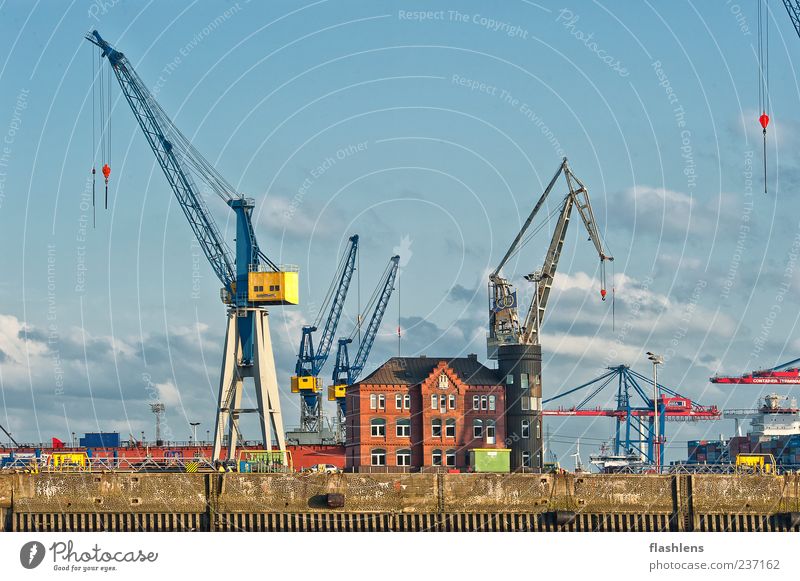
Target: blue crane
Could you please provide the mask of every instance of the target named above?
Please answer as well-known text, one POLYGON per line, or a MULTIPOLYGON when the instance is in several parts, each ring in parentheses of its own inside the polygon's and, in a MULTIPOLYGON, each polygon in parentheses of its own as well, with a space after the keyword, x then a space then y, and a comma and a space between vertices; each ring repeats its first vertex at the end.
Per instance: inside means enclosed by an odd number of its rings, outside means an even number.
POLYGON ((301 394, 301 411, 300 415, 301 431, 316 432, 322 428, 322 408, 320 400, 320 394, 322 387, 319 375, 328 358, 342 313, 355 268, 359 236, 354 235, 349 238, 349 246, 342 258, 333 280, 320 309, 314 324, 303 326, 295 373, 291 380, 291 392, 301 394), (327 315, 320 340, 316 351, 314 347, 313 335, 317 330, 327 310, 327 315))
POLYGON ((214 460, 219 460, 226 424, 230 432, 228 438, 228 459, 232 458, 236 445, 239 413, 259 413, 264 446, 271 450, 271 435, 267 422, 267 414, 281 451, 285 447, 276 376, 267 320, 266 305, 299 304, 298 274, 296 268, 279 267, 259 249, 252 221, 255 200, 238 193, 196 149, 174 124, 155 99, 122 52, 116 50, 95 31, 85 37, 102 51, 100 57, 107 59, 126 99, 202 249, 212 268, 222 284, 221 297, 228 308, 228 320, 215 433, 214 460), (236 217, 236 249, 232 256, 196 184, 196 180, 203 183, 232 209, 236 217), (242 379, 249 376, 256 382, 257 409, 241 409, 242 379))
POLYGON ((337 402, 339 435, 342 440, 346 410, 345 401, 346 387, 356 382, 363 370, 371 350, 394 288, 400 257, 396 255, 391 258, 364 312, 373 311, 352 364, 350 362, 348 347, 358 330, 357 326, 348 337, 339 338, 338 342, 335 366, 332 374, 333 384, 328 391, 328 400, 337 402))

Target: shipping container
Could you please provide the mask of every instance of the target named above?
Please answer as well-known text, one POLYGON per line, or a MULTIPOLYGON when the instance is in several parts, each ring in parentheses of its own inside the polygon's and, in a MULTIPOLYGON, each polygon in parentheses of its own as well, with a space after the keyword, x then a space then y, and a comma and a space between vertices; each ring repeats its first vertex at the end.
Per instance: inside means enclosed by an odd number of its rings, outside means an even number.
POLYGON ((487 473, 506 473, 510 472, 510 449, 473 449, 469 451, 469 465, 474 472, 487 473))
POLYGON ((98 433, 86 433, 79 441, 79 446, 87 448, 115 448, 120 446, 120 434, 116 432, 105 433, 107 432, 100 432, 98 433))

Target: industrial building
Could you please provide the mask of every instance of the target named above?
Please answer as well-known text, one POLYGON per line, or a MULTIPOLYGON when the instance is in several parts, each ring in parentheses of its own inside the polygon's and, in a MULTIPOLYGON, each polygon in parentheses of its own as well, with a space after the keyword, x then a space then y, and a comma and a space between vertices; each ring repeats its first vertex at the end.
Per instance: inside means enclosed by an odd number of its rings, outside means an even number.
MULTIPOLYGON (((477 449, 504 449, 506 445, 506 391, 497 371, 487 368, 479 362, 476 355, 456 358, 410 357, 393 357, 367 377, 347 388, 347 422, 346 467, 356 471, 412 471, 430 469, 468 470, 470 451, 477 449)), ((531 426, 527 426, 522 438, 530 438, 533 433, 531 426)))

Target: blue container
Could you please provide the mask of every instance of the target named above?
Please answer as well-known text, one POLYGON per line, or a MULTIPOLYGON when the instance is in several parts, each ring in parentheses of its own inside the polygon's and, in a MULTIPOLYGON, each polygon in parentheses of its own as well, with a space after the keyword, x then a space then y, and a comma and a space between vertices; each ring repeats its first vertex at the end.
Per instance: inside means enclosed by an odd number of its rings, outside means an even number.
POLYGON ((80 447, 91 448, 118 448, 120 445, 120 435, 116 432, 110 433, 101 432, 97 433, 86 433, 79 441, 80 447))

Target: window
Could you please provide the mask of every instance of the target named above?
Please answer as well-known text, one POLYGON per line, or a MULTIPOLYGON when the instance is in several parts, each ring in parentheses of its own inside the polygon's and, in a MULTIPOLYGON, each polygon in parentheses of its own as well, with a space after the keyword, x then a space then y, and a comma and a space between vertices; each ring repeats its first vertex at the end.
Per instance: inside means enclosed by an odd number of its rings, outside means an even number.
POLYGON ((483 422, 479 419, 475 419, 473 422, 473 438, 483 438, 483 422))
POLYGON ((396 452, 396 466, 411 466, 411 453, 410 449, 401 449, 396 452))
POLYGON ((432 465, 435 466, 442 466, 442 451, 437 449, 438 450, 433 450, 432 455, 432 465))
POLYGON ((446 466, 451 467, 456 467, 456 451, 451 449, 452 450, 447 450, 445 455, 446 461, 446 466))
POLYGON ((535 397, 531 397, 531 409, 535 411, 541 411, 541 399, 537 397, 533 396, 535 397))
POLYGON ((411 401, 410 396, 409 394, 405 394, 403 397, 403 404, 405 409, 410 409, 410 405, 411 401))
POLYGON ((373 410, 377 409, 377 394, 371 394, 370 397, 370 409, 374 409, 373 410))
POLYGON ((541 438, 541 423, 537 421, 536 423, 535 421, 535 426, 536 438, 541 438))
POLYGON ((496 409, 496 396, 492 395, 491 394, 488 398, 488 402, 489 410, 491 411, 495 411, 496 409))
POLYGON ((386 453, 384 449, 373 449, 371 452, 371 465, 376 466, 386 466, 386 453))
POLYGON ((449 385, 449 379, 447 375, 443 373, 439 376, 438 381, 438 385, 440 389, 446 389, 449 385))
POLYGON ((488 399, 486 395, 482 395, 480 398, 480 409, 483 410, 487 410, 488 408, 488 399))
POLYGON ((386 434, 385 430, 386 426, 386 419, 372 419, 370 423, 371 429, 371 437, 384 438, 386 434))
POLYGON ((410 437, 410 419, 398 419, 396 425, 396 437, 410 437))
POLYGON ((395 403, 397 411, 398 410, 402 409, 403 398, 401 394, 396 394, 395 399, 395 403))
POLYGON ((436 394, 432 394, 431 397, 431 409, 438 409, 438 397, 436 394))
POLYGON ((525 395, 524 394, 521 398, 521 409, 524 411, 528 411, 530 407, 530 400, 529 396, 525 395))
POLYGON ((520 386, 522 390, 527 390, 529 387, 529 375, 526 373, 521 373, 520 376, 520 386))
POLYGON ((513 374, 508 374, 506 378, 506 384, 509 385, 513 385, 514 381, 514 377, 513 374))
POLYGON ((523 467, 527 467, 529 468, 531 466, 530 461, 530 452, 526 451, 523 451, 522 456, 522 465, 523 467))
POLYGON ((442 424, 441 419, 432 419, 432 437, 441 437, 442 433, 442 424))
POLYGON ((456 408, 456 397, 453 393, 448 396, 448 408, 452 410, 456 408))
POLYGON ((378 394, 378 409, 385 409, 385 395, 383 394, 378 394))
POLYGON ((493 420, 487 420, 486 425, 486 440, 488 444, 494 444, 496 440, 495 436, 496 432, 495 423, 493 420))
POLYGON ((480 404, 480 399, 478 395, 474 395, 473 398, 473 410, 479 410, 480 404))
POLYGON ((456 419, 447 419, 445 423, 445 438, 455 438, 456 426, 456 419))
POLYGON ((521 438, 522 438, 526 439, 530 437, 529 435, 530 429, 530 424, 529 420, 522 420, 521 425, 521 438))
POLYGON ((447 408, 447 396, 445 395, 441 395, 440 398, 440 409, 442 413, 445 413, 447 408))

